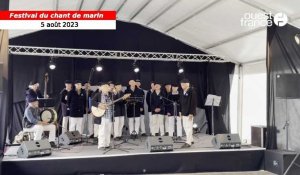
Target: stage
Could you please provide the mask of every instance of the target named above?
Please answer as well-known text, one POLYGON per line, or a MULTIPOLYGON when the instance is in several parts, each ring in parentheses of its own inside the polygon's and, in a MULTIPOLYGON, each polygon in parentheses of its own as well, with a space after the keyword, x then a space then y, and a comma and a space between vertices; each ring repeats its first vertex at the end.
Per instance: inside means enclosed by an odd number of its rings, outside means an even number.
MULTIPOLYGON (((15 157, 18 146, 14 146, 6 148, 5 156, 2 161, 2 174, 28 174, 32 175, 37 174, 97 174, 101 173, 108 174, 114 173, 121 174, 126 174, 133 173, 137 174, 146 173, 181 173, 204 172, 255 171, 263 169, 264 148, 249 146, 244 146, 240 149, 221 150, 215 149, 211 143, 212 136, 201 134, 194 135, 195 143, 191 148, 185 149, 180 148, 183 143, 174 143, 174 151, 170 152, 166 152, 150 153, 146 148, 146 136, 141 139, 129 140, 130 143, 124 143, 119 147, 122 149, 127 149, 128 153, 118 150, 113 150, 105 154, 103 149, 97 149, 97 145, 85 145, 85 143, 69 146, 69 150, 63 149, 52 149, 52 156, 24 159, 15 157), (138 144, 138 146, 132 145, 131 143, 138 144)), ((118 140, 116 144, 121 143, 118 140)))

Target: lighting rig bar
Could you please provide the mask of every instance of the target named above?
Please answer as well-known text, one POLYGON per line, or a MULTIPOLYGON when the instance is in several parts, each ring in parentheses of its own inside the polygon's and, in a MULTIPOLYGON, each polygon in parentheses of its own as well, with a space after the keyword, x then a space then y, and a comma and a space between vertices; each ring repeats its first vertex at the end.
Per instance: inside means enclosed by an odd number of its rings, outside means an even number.
POLYGON ((140 60, 163 61, 170 61, 193 62, 209 62, 224 63, 228 61, 220 57, 215 55, 203 54, 194 54, 172 53, 148 52, 123 51, 99 50, 82 49, 66 48, 44 47, 23 46, 9 45, 9 53, 15 55, 25 55, 38 56, 61 57, 73 57, 86 58, 109 59, 132 60, 140 60))

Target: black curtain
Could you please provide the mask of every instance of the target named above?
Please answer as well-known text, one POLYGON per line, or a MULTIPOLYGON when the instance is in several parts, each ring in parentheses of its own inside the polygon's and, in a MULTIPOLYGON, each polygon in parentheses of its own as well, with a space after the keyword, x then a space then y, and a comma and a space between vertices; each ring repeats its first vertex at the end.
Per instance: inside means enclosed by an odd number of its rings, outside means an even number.
MULTIPOLYGON (((299 129, 300 121, 300 99, 288 99, 288 100, 276 97, 276 74, 283 74, 287 73, 292 74, 299 74, 300 66, 300 46, 296 44, 295 39, 295 34, 300 33, 299 29, 290 25, 287 25, 283 27, 279 27, 275 26, 268 27, 267 32, 267 103, 267 131, 268 129, 267 148, 270 149, 285 149, 286 145, 286 130, 282 128, 285 126, 287 114, 289 118, 289 149, 300 151, 300 127, 299 129)), ((286 84, 286 87, 291 86, 291 84, 286 84)))
MULTIPOLYGON (((123 85, 127 85, 129 79, 134 79, 139 78, 142 84, 142 88, 148 89, 152 80, 163 82, 178 83, 181 78, 186 77, 190 79, 192 84, 196 89, 198 94, 198 106, 205 109, 203 105, 207 94, 210 93, 223 96, 222 106, 216 110, 215 119, 215 125, 216 133, 220 133, 229 132, 229 96, 230 86, 229 75, 234 72, 234 63, 184 63, 185 70, 185 74, 180 76, 177 73, 177 62, 137 61, 141 70, 139 74, 134 74, 132 68, 133 60, 112 60, 104 59, 100 62, 104 65, 104 70, 100 73, 95 72, 92 79, 92 84, 102 81, 112 80, 121 82, 123 85)), ((77 48, 112 50, 144 51, 153 52, 190 53, 204 53, 200 51, 172 38, 155 31, 145 28, 139 25, 121 22, 117 22, 117 30, 113 31, 41 31, 10 40, 10 45, 20 45, 52 47, 77 48)), ((14 103, 10 134, 11 141, 14 136, 21 128, 20 122, 23 115, 24 105, 24 91, 30 80, 35 79, 39 81, 42 90, 44 89, 43 80, 44 74, 48 71, 50 79, 48 89, 50 96, 57 98, 59 93, 64 85, 64 80, 69 79, 73 80, 78 79, 87 81, 92 67, 97 63, 96 59, 70 58, 55 58, 57 68, 53 71, 48 70, 48 64, 49 58, 45 57, 25 56, 10 55, 13 62, 13 79, 14 103)), ((207 117, 210 118, 210 109, 207 109, 207 117)), ((57 103, 57 109, 59 110, 59 103, 57 103)))

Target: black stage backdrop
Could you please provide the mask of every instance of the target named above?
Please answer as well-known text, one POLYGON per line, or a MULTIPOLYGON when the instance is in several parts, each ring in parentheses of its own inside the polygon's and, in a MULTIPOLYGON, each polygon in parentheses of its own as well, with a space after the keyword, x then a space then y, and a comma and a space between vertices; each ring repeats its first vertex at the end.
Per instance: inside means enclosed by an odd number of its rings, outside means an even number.
MULTIPOLYGON (((92 84, 100 81, 118 81, 126 85, 129 79, 138 78, 142 81, 142 88, 148 89, 152 80, 159 81, 163 83, 167 82, 176 83, 184 76, 190 79, 192 84, 196 88, 198 95, 198 106, 204 108, 203 104, 207 94, 210 93, 223 96, 222 107, 216 110, 215 117, 215 127, 216 133, 226 133, 230 131, 229 124, 229 95, 231 84, 228 76, 233 73, 234 67, 234 63, 184 63, 185 73, 182 77, 177 74, 177 62, 137 61, 141 70, 139 74, 133 73, 132 66, 133 60, 111 60, 105 59, 101 61, 105 69, 100 73, 95 72, 92 80, 92 84)), ((204 53, 172 38, 155 31, 148 29, 136 24, 117 22, 117 31, 42 31, 10 40, 10 45, 16 45, 54 47, 95 49, 112 50, 145 51, 154 52, 193 53, 204 53)), ((57 68, 53 71, 48 70, 48 65, 49 58, 45 57, 23 56, 11 55, 13 62, 13 90, 14 94, 13 115, 10 121, 10 141, 21 129, 21 124, 24 108, 24 91, 30 80, 35 79, 39 81, 43 90, 43 79, 45 72, 48 72, 50 77, 48 91, 51 96, 57 98, 58 94, 64 86, 64 80, 69 79, 73 80, 78 79, 83 81, 87 81, 89 76, 90 70, 96 63, 97 59, 71 58, 56 58, 57 68)), ((205 110, 210 124, 210 109, 205 110)))
MULTIPOLYGON (((286 130, 283 129, 286 119, 287 114, 290 118, 289 135, 289 149, 300 151, 300 127, 299 129, 300 121, 300 99, 289 99, 287 100, 276 97, 276 75, 286 73, 295 74, 299 74, 300 68, 300 46, 296 44, 294 37, 297 33, 300 33, 300 30, 290 25, 287 25, 283 27, 278 27, 274 25, 274 26, 268 28, 267 37, 267 83, 267 123, 268 131, 267 148, 271 149, 275 149, 277 148, 282 149, 286 147, 286 130)), ((290 84, 286 84, 285 87, 293 86, 290 84)))

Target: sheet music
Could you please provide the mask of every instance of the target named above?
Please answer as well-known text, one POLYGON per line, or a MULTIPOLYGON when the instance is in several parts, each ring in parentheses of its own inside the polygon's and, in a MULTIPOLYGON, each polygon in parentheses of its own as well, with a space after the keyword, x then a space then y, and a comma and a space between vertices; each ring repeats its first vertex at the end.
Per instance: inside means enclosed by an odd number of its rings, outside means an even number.
POLYGON ((219 106, 221 101, 221 96, 214 95, 210 94, 208 94, 205 104, 205 106, 213 106, 211 105, 215 106, 219 106))

